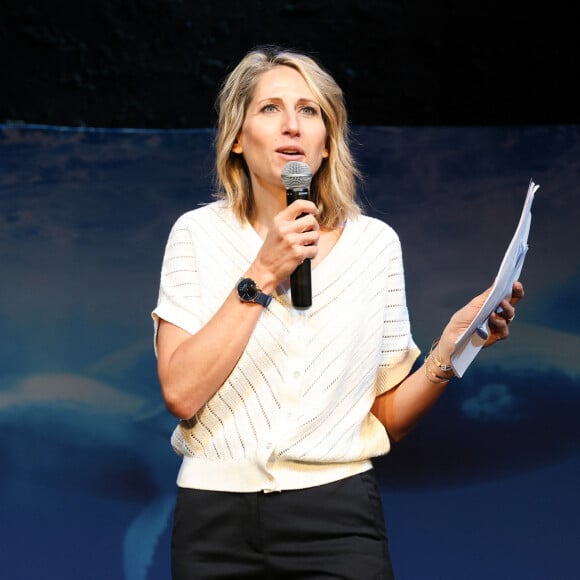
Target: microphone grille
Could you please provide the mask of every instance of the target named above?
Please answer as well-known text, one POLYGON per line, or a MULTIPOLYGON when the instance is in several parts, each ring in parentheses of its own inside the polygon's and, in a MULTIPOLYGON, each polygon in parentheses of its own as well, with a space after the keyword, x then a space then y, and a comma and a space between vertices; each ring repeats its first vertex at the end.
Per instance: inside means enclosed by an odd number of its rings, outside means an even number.
POLYGON ((285 165, 282 171, 282 179, 286 189, 308 189, 312 178, 312 172, 307 163, 295 161, 291 161, 285 165))

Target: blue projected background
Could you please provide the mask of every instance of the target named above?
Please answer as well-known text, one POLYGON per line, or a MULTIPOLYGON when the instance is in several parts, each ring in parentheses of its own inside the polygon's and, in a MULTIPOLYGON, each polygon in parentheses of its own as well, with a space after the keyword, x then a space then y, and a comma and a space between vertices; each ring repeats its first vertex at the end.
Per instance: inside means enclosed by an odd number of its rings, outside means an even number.
MULTIPOLYGON (((3 125, 0 129, 0 577, 8 579, 168 580, 170 523, 178 462, 168 440, 174 421, 163 408, 156 376, 150 313, 156 302, 161 260, 169 229, 178 215, 211 198, 212 130, 166 132, 85 130, 3 125)), ((541 186, 535 198, 528 254, 522 278, 527 290, 509 341, 482 352, 462 380, 455 383, 416 431, 376 464, 381 480, 393 559, 398 580, 576 579, 580 524, 580 355, 580 266, 579 241, 580 127, 555 126, 519 128, 355 128, 355 151, 367 180, 360 191, 368 212, 395 226, 403 243, 409 304, 415 340, 426 351, 453 311, 491 283, 518 220, 530 177, 541 186)))

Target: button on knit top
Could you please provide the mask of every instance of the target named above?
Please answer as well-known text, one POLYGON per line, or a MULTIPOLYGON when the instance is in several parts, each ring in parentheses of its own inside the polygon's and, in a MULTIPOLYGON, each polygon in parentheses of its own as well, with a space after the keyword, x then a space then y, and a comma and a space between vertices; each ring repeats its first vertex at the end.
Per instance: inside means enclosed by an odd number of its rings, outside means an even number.
MULTIPOLYGON (((289 287, 277 286, 270 305, 263 310, 243 354, 226 381, 194 417, 178 422, 171 439, 172 447, 183 458, 177 481, 178 486, 223 491, 278 491, 320 485, 370 469, 371 458, 387 453, 391 447, 385 428, 370 412, 374 399, 406 378, 419 352, 412 338, 406 301, 400 240, 392 228, 381 221, 364 215, 346 222, 341 236, 329 254, 312 271, 312 307, 299 311, 292 306, 289 287)), ((171 230, 164 254, 158 303, 153 313, 155 334, 160 317, 193 335, 213 316, 255 258, 263 242, 249 223, 240 223, 223 200, 187 212, 178 219, 171 230)))

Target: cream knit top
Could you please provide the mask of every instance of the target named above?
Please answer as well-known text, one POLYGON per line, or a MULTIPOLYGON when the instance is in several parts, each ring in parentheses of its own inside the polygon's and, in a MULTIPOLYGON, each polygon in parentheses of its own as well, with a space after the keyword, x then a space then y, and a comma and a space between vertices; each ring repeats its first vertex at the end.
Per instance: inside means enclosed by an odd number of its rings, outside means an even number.
MULTIPOLYGON (((419 353, 411 335, 405 295, 403 266, 399 238, 389 226, 377 219, 364 216, 346 222, 342 235, 330 253, 312 271, 313 306, 306 310, 293 309, 289 289, 279 286, 270 305, 264 309, 245 350, 226 382, 192 419, 180 421, 171 438, 173 449, 183 457, 177 482, 180 487, 243 492, 304 488, 334 481, 372 468, 370 458, 389 452, 390 444, 384 426, 369 412, 375 398, 405 379, 419 353)), ((160 317, 194 335, 220 307, 242 274, 247 270, 263 243, 249 223, 240 224, 223 202, 215 202, 182 215, 171 229, 163 261, 158 303, 153 313, 155 332, 160 317)))

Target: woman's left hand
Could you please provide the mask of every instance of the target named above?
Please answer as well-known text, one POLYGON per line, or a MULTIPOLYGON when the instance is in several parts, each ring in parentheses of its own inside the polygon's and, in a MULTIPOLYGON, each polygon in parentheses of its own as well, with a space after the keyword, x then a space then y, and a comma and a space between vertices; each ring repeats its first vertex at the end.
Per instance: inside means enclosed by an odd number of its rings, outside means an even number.
MULTIPOLYGON (((444 331, 439 344, 439 352, 441 357, 447 360, 453 350, 456 341, 459 337, 469 326, 486 300, 491 288, 472 299, 469 303, 455 313, 451 318, 444 331)), ((498 341, 507 339, 509 335, 509 325, 514 319, 516 310, 515 305, 524 297, 524 291, 522 283, 518 281, 513 284, 511 296, 507 299, 502 300, 498 308, 491 315, 488 322, 490 334, 484 345, 486 347, 491 345, 498 341)))
POLYGON ((502 301, 499 308, 490 315, 489 322, 490 335, 484 346, 489 346, 500 340, 508 339, 509 333, 509 325, 514 320, 516 311, 515 306, 524 296, 524 292, 523 285, 518 281, 513 284, 511 297, 502 301))

